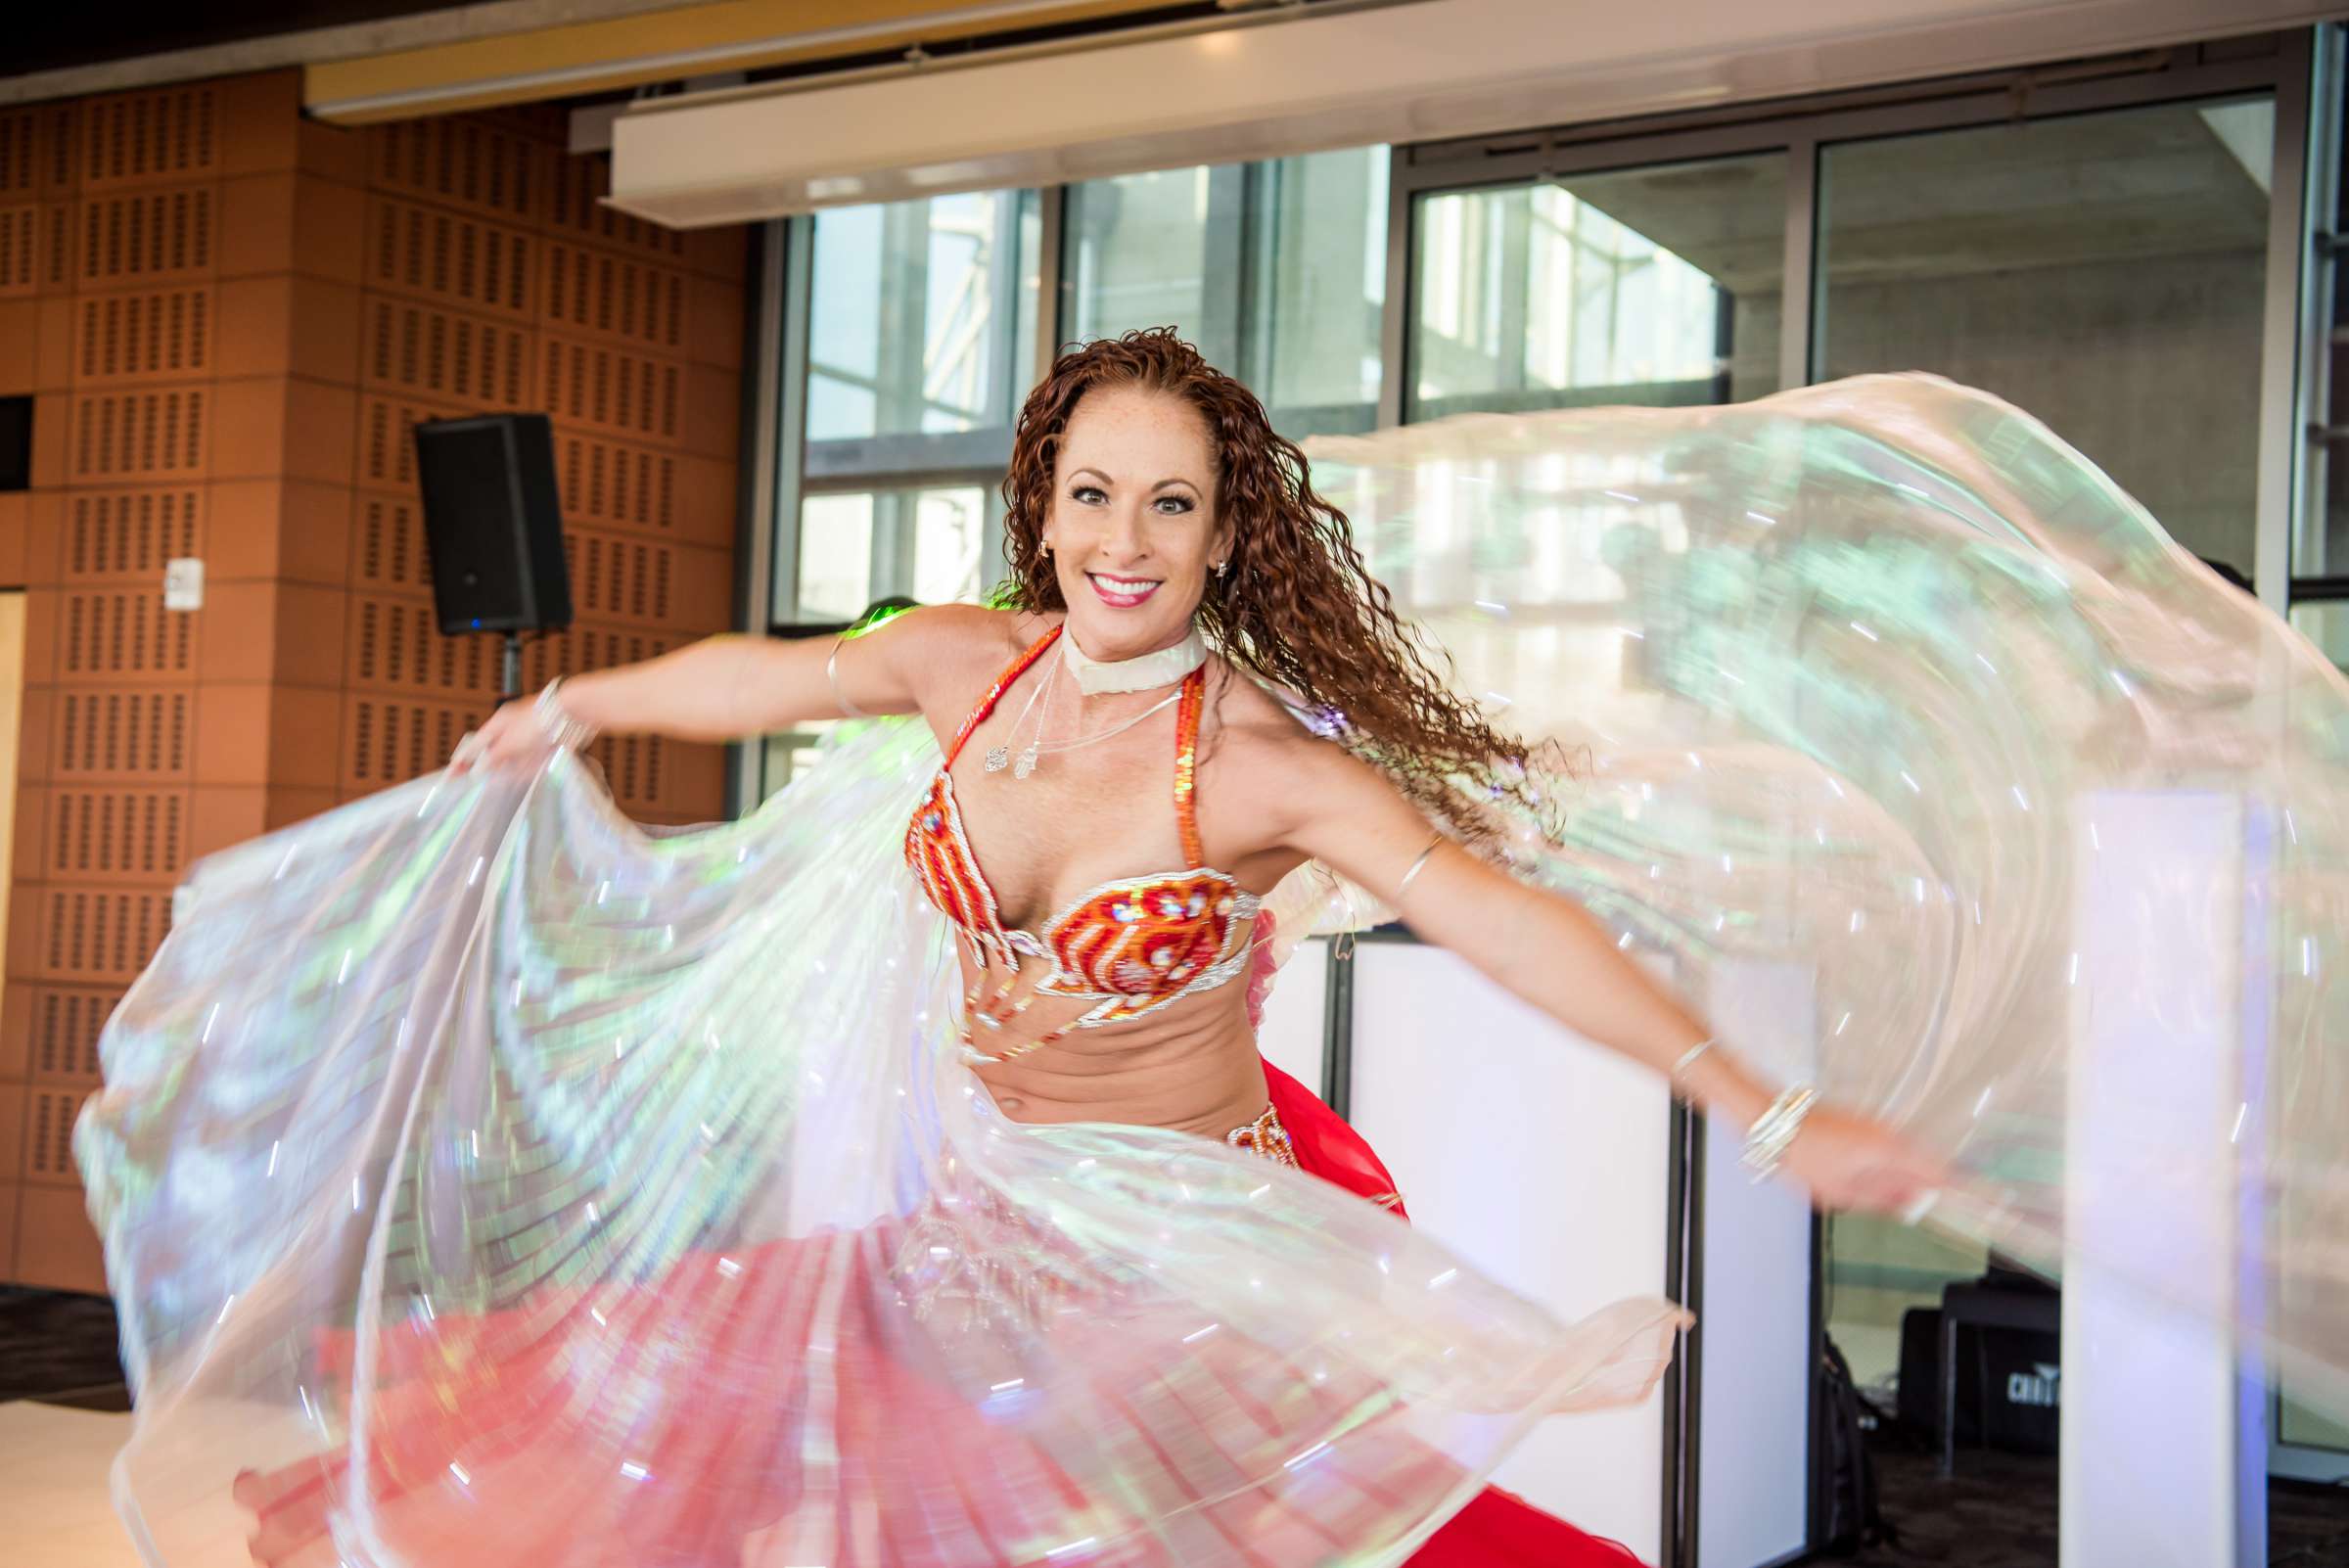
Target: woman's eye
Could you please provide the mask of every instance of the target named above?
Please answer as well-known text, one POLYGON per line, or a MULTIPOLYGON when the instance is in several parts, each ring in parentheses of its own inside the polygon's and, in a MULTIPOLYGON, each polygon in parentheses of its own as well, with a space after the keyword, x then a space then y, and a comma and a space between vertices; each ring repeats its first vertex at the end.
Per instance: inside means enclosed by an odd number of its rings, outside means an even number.
POLYGON ((1095 486, 1085 485, 1079 485, 1071 491, 1072 498, 1084 504, 1092 504, 1105 498, 1104 492, 1095 486))
POLYGON ((1178 515, 1192 511, 1194 503, 1189 497, 1176 495, 1169 495, 1158 498, 1157 507, 1167 515, 1178 515))

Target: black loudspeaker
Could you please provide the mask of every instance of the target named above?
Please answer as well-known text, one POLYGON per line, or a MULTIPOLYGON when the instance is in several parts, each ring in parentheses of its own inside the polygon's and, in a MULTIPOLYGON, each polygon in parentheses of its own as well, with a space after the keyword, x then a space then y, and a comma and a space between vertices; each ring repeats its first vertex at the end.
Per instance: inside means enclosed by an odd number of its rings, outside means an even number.
POLYGON ((414 433, 437 616, 443 634, 562 628, 573 620, 550 423, 544 414, 506 413, 416 424, 414 433))
POLYGON ((34 401, 30 395, 0 397, 0 491, 21 491, 29 488, 31 462, 31 432, 34 401))

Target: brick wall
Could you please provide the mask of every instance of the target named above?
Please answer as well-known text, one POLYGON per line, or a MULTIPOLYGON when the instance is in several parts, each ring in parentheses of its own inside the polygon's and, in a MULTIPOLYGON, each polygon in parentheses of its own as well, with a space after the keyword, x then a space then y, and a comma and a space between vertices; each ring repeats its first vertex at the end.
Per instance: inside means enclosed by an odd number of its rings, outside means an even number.
MULTIPOLYGON (((285 71, 0 113, 0 393, 35 394, 34 489, 0 497, 0 586, 25 587, 25 685, 4 992, 0 992, 0 1278, 84 1290, 103 1287, 67 1139, 74 1113, 99 1082, 94 1042, 106 1015, 167 929, 170 889, 190 858, 436 767, 496 694, 497 645, 435 631, 408 430, 416 419, 509 407, 554 416, 576 623, 528 650, 525 680, 651 656, 728 623, 746 245, 741 230, 673 235, 601 208, 602 163, 566 155, 559 112, 510 112, 346 131, 301 120, 297 76, 285 71), (160 595, 163 561, 182 554, 206 561, 205 608, 167 613, 160 595)), ((708 820, 722 809, 717 750, 622 739, 597 747, 622 807, 648 821, 708 820)))

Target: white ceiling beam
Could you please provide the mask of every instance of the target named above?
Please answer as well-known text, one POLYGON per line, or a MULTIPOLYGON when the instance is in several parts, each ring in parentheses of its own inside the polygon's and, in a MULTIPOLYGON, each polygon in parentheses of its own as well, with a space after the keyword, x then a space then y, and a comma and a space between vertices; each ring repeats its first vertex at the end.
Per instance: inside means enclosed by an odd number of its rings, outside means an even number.
POLYGON ((1446 138, 1773 98, 2281 28, 2340 14, 2343 6, 2301 0, 1808 0, 1800 6, 1732 1, 1429 0, 1124 41, 1014 59, 915 67, 850 82, 810 81, 641 103, 614 123, 614 206, 684 228, 952 191, 1055 183, 1180 165, 1290 156, 1337 147, 1446 138))

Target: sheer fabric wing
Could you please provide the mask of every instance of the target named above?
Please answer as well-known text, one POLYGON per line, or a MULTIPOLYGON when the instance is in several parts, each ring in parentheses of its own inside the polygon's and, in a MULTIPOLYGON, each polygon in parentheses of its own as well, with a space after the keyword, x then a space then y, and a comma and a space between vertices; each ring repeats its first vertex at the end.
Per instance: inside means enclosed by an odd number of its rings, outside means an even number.
POLYGON ((2341 989, 2349 684, 2318 650, 2182 548, 2107 476, 2032 418, 1989 395, 1926 376, 1841 382, 1727 408, 1478 416, 1312 446, 1317 481, 1356 520, 1374 571, 1457 662, 1461 680, 1528 735, 1558 739, 1581 763, 1535 807, 1500 810, 1521 869, 1582 899, 1768 1069, 1892 1117, 1958 1170, 1934 1221, 2055 1272, 2069 1253, 2144 1295, 2267 1345, 2301 1397, 2349 1408, 2349 1179, 2339 1129, 2349 1124, 2349 1029, 2341 989))
POLYGON ((1374 1205, 1207 1139, 1107 1125, 1033 1130, 1002 1121, 954 1056, 944 935, 898 860, 904 820, 938 754, 926 727, 893 721, 851 732, 813 774, 742 822, 647 837, 568 759, 530 778, 483 774, 419 781, 203 863, 179 923, 105 1037, 110 1084, 77 1134, 136 1372, 139 1411, 116 1490, 152 1562, 243 1563, 250 1529, 264 1561, 389 1564, 1268 1564, 1398 1562, 1543 1411, 1639 1397, 1660 1366, 1679 1317, 1662 1302, 1632 1303, 1570 1328, 1478 1275, 1374 1205))

